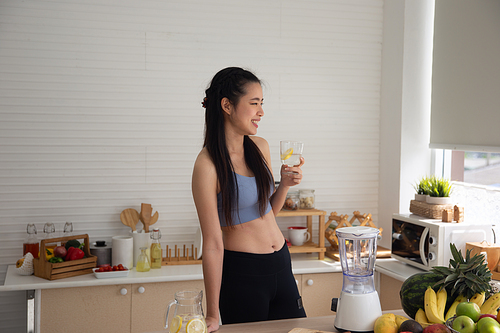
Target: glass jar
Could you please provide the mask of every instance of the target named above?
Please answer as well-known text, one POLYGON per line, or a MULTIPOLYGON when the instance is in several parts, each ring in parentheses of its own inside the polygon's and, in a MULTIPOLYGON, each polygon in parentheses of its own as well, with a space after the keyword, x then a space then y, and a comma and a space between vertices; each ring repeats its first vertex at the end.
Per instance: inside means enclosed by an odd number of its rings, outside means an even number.
POLYGON ((315 190, 309 189, 301 189, 299 194, 300 200, 300 209, 311 209, 315 208, 315 193, 314 195, 315 190))
POLYGON ((140 250, 141 250, 136 267, 136 271, 139 272, 148 272, 150 269, 150 262, 147 254, 146 251, 149 248, 145 247, 141 247, 140 250))
POLYGON ((297 210, 299 207, 299 199, 300 201, 299 195, 299 191, 289 191, 287 194, 284 205, 283 209, 288 210, 297 210))

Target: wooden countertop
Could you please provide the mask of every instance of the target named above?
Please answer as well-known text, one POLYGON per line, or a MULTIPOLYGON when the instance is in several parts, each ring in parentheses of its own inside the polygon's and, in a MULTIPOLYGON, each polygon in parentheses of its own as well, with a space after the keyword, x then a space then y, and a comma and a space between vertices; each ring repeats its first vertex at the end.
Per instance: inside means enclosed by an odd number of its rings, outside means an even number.
POLYGON ((295 328, 305 328, 328 332, 338 332, 334 327, 335 314, 330 316, 304 318, 269 321, 239 324, 225 325, 221 326, 217 333, 245 333, 249 332, 270 333, 287 333, 295 328))
MULTIPOLYGON (((326 332, 338 332, 334 326, 335 315, 334 314, 330 316, 315 317, 292 319, 270 321, 266 321, 249 323, 225 325, 221 325, 217 333, 253 333, 257 332, 262 333, 287 333, 296 328, 301 328, 326 332)), ((408 317, 402 310, 395 310, 393 311, 386 311, 383 313, 392 313, 408 317)))

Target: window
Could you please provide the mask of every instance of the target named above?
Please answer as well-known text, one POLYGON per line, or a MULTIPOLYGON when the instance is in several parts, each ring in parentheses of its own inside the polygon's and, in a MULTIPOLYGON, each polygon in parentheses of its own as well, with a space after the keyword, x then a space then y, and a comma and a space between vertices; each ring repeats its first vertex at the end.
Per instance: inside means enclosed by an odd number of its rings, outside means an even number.
POLYGON ((485 185, 500 187, 500 153, 470 152, 464 152, 464 176, 463 181, 467 183, 471 183, 485 185))
MULTIPOLYGON (((483 223, 487 221, 496 225, 500 225, 500 153, 477 152, 448 151, 452 153, 442 155, 444 156, 450 156, 451 178, 454 182, 454 188, 451 196, 458 205, 464 207, 465 219, 472 222, 483 223)), ((443 165, 447 165, 446 161, 446 157, 443 157, 443 165)))

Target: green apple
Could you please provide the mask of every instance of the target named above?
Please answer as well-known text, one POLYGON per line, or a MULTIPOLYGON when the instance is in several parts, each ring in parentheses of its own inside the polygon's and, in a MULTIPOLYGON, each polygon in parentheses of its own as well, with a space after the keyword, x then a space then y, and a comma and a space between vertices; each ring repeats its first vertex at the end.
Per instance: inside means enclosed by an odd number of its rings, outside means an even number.
POLYGON ((476 329, 476 325, 473 319, 468 316, 464 315, 460 315, 455 318, 452 325, 452 328, 457 331, 461 333, 474 333, 476 329))
POLYGON ((462 302, 457 305, 456 312, 457 317, 460 316, 464 315, 470 317, 474 322, 478 322, 481 313, 480 312, 480 308, 476 303, 470 302, 462 302))
POLYGON ((477 323, 477 329, 479 333, 500 333, 500 324, 494 319, 490 317, 482 317, 477 323))

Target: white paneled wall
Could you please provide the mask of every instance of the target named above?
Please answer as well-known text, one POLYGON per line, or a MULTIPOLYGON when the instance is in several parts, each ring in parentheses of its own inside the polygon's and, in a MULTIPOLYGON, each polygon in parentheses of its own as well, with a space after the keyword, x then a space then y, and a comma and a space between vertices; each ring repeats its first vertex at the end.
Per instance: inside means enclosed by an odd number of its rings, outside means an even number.
MULTIPOLYGON (((379 144, 380 85, 383 0, 301 0, 209 1, 202 0, 172 1, 94 0, 85 2, 73 0, 34 1, 0 0, 0 229, 0 282, 5 274, 6 268, 20 257, 27 223, 35 223, 40 232, 45 222, 54 222, 60 232, 65 221, 72 221, 77 233, 88 233, 91 240, 102 239, 110 241, 112 236, 129 232, 119 221, 119 213, 126 208, 140 209, 141 202, 150 203, 160 216, 157 226, 162 230, 164 244, 192 244, 198 222, 190 190, 192 165, 202 145, 204 113, 201 104, 205 89, 216 71, 228 66, 242 66, 255 72, 264 82, 265 114, 258 133, 268 140, 274 157, 273 170, 279 170, 278 148, 280 139, 304 140, 304 179, 300 187, 316 189, 316 206, 330 213, 351 214, 355 210, 373 214, 377 223, 379 144)), ((0 327, 16 326, 4 306, 16 299, 23 319, 21 293, 0 293, 0 327)), ((279 219, 280 228, 302 221, 279 219)))

